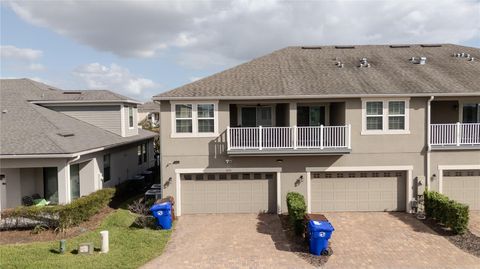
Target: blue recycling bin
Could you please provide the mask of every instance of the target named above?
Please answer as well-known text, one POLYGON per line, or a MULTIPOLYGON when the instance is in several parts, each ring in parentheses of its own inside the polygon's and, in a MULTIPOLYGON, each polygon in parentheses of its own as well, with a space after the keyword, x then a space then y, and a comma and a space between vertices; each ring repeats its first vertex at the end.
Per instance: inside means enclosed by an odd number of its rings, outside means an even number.
POLYGON ((159 204, 154 204, 150 209, 150 210, 157 221, 157 225, 161 227, 163 229, 167 230, 171 229, 172 225, 171 204, 170 202, 167 202, 159 204))
POLYGON ((334 230, 334 228, 329 221, 320 221, 310 220, 308 224, 309 240, 309 249, 311 254, 319 256, 323 254, 328 254, 328 242, 334 230))

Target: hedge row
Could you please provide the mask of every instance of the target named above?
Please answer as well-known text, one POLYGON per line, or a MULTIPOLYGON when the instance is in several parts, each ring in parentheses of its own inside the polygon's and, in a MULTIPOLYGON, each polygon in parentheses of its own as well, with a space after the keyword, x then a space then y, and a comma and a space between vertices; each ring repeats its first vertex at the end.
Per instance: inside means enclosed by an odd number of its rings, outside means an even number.
POLYGON ((425 210, 427 217, 433 218, 451 229, 454 233, 458 234, 462 234, 466 231, 468 227, 469 217, 469 209, 468 205, 462 204, 453 200, 451 200, 446 196, 437 192, 431 191, 425 191, 424 195, 425 199, 425 210))
POLYGON ((304 217, 307 209, 304 197, 302 194, 295 192, 289 192, 287 195, 287 205, 289 217, 290 221, 294 228, 297 235, 301 235, 304 230, 304 217))
POLYGON ((1 214, 2 219, 8 219, 7 229, 24 228, 32 225, 41 225, 51 229, 58 229, 63 230, 70 227, 75 226, 87 220, 98 212, 110 202, 115 193, 115 189, 110 188, 106 188, 97 191, 86 196, 81 197, 66 205, 59 205, 39 207, 35 206, 22 206, 12 209, 3 211, 1 214))

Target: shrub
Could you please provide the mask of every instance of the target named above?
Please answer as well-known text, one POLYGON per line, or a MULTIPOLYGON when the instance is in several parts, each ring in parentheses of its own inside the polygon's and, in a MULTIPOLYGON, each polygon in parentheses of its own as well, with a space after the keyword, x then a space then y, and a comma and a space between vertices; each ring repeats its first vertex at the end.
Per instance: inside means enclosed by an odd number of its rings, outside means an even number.
POLYGON ((22 206, 2 212, 2 218, 8 219, 8 220, 4 228, 8 229, 21 228, 29 228, 33 225, 34 227, 40 225, 48 227, 50 229, 58 229, 62 230, 79 224, 88 219, 97 213, 109 203, 115 193, 115 189, 107 188, 95 192, 83 197, 81 197, 66 205, 59 205, 39 207, 33 206, 22 206))
POLYGON ((152 206, 142 202, 142 199, 138 199, 131 202, 133 203, 128 206, 129 211, 137 215, 136 219, 134 221, 133 226, 139 228, 154 228, 156 227, 155 222, 155 218, 151 215, 150 208, 152 206))
POLYGON ((295 192, 289 192, 287 195, 287 205, 289 217, 290 221, 294 228, 296 234, 299 235, 304 231, 304 218, 306 211, 306 205, 304 197, 302 194, 295 192))
POLYGON ((468 205, 465 205, 450 199, 446 196, 437 192, 431 191, 425 191, 424 195, 425 199, 425 210, 427 217, 432 218, 438 221, 451 229, 454 233, 458 234, 462 234, 466 231, 468 227, 469 217, 469 209, 468 205))

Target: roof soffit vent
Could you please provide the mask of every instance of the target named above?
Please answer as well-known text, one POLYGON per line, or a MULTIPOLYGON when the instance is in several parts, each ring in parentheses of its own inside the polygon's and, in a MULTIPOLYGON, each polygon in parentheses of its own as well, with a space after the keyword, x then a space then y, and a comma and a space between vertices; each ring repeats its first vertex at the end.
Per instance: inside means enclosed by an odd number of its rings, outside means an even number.
POLYGON ((355 46, 335 46, 335 49, 355 49, 355 46))

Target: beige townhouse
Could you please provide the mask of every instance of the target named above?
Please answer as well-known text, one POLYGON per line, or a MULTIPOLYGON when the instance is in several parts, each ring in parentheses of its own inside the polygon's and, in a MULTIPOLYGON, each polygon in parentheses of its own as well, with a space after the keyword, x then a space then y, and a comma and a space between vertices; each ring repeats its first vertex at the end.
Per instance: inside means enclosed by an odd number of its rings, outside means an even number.
POLYGON ((410 211, 425 187, 438 191, 469 205, 472 210, 480 210, 480 51, 476 48, 448 44, 428 45, 375 45, 351 46, 287 47, 224 71, 153 97, 160 105, 161 169, 164 194, 176 197, 176 214, 207 213, 286 212, 286 194, 291 191, 301 192, 306 198, 309 212, 340 211, 410 211))
POLYGON ((20 206, 26 197, 43 198, 52 203, 66 204, 77 198, 88 194, 104 187, 112 187, 128 179, 139 178, 148 169, 154 167, 155 163, 153 148, 153 137, 157 134, 137 128, 137 108, 138 102, 121 95, 106 90, 66 91, 28 79, 1 79, 0 84, 0 210, 20 206))

